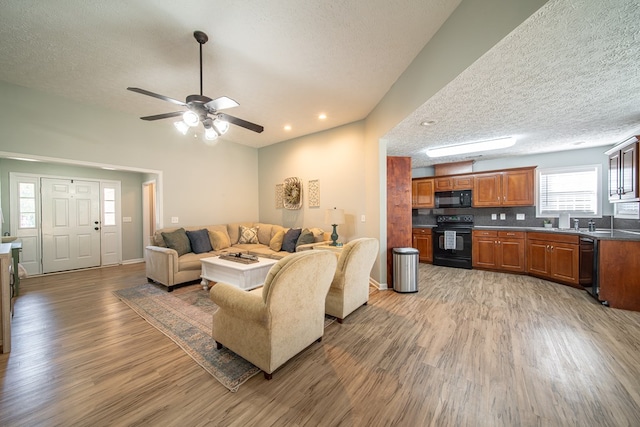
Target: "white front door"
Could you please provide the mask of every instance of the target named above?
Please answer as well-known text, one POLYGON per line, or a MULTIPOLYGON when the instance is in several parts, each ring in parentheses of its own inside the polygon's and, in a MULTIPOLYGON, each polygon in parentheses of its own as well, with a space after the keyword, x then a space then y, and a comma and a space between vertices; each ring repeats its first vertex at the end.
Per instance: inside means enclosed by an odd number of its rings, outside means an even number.
POLYGON ((42 178, 41 184, 42 202, 42 257, 43 273, 47 273, 82 268, 100 266, 100 186, 98 182, 67 179, 42 178))

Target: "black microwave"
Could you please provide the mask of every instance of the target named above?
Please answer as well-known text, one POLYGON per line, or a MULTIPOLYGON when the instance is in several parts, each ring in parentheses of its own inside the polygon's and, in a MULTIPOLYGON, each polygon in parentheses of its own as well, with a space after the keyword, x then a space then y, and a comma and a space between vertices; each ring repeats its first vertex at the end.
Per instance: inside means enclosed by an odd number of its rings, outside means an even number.
POLYGON ((472 205, 472 190, 460 190, 458 191, 453 191, 435 192, 435 208, 470 208, 472 205))

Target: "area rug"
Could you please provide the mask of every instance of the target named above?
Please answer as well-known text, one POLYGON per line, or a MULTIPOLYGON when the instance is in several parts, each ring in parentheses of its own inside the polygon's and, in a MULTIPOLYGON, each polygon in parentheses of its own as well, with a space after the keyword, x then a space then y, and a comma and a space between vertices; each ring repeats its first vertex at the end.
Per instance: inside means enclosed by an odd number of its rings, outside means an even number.
MULTIPOLYGON (((210 300, 208 292, 199 285, 195 285, 179 288, 170 293, 163 288, 148 283, 131 288, 115 291, 115 295, 148 322, 172 340, 218 381, 232 392, 236 392, 240 385, 261 371, 256 366, 225 348, 217 351, 215 342, 211 336, 212 315, 218 307, 210 300)), ((326 316, 325 328, 336 319, 326 316)))

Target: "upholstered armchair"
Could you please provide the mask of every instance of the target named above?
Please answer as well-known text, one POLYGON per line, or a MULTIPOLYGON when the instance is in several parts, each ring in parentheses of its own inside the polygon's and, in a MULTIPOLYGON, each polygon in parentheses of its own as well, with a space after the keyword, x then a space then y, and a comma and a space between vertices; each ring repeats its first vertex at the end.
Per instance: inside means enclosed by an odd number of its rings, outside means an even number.
POLYGON ((337 259, 334 253, 327 251, 310 250, 290 255, 278 261, 269 271, 262 289, 248 292, 226 283, 216 283, 210 291, 210 298, 220 307, 213 315, 212 335, 219 350, 222 345, 260 368, 264 373, 265 378, 270 379, 275 370, 315 341, 320 341, 324 333, 325 299, 337 266, 337 259))
POLYGON ((330 289, 326 298, 325 309, 326 314, 337 317, 339 324, 348 315, 361 306, 367 304, 369 297, 369 281, 370 273, 378 253, 379 244, 375 238, 359 238, 346 244, 339 256, 337 267, 330 289))

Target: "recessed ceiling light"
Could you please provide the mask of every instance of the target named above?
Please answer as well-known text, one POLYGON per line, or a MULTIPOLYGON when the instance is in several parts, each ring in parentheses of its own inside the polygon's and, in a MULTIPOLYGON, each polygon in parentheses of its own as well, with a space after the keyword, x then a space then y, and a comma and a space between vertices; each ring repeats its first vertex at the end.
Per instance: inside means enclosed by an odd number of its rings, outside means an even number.
POLYGON ((325 120, 327 117, 325 113, 320 113, 318 117, 318 119, 323 120, 325 120))
POLYGON ((424 127, 432 126, 436 124, 436 121, 434 120, 427 120, 420 123, 421 126, 426 126, 424 127))
POLYGON ((481 141, 469 143, 447 146, 427 149, 426 154, 430 157, 439 157, 456 155, 482 151, 486 151, 509 147, 514 145, 516 141, 514 137, 507 137, 498 139, 481 141))
POLYGON ((284 128, 285 131, 291 131, 292 128, 291 125, 285 125, 284 128))

